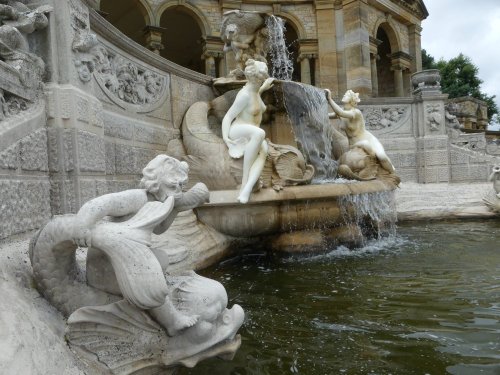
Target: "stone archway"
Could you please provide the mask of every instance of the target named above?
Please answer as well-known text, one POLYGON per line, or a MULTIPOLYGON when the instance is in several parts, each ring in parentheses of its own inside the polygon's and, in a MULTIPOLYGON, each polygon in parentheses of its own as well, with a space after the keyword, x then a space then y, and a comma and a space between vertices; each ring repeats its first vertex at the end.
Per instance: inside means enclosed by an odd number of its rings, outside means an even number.
POLYGON ((204 41, 203 39, 204 35, 203 31, 200 27, 200 21, 196 19, 194 14, 187 8, 180 6, 174 6, 165 9, 161 14, 159 24, 161 28, 165 29, 162 38, 162 43, 164 47, 160 54, 165 58, 184 67, 201 73, 205 73, 205 64, 202 58, 204 41))
POLYGON ((376 27, 375 38, 370 38, 371 65, 372 77, 372 90, 373 96, 390 97, 401 97, 410 95, 410 70, 413 58, 407 53, 401 50, 401 44, 397 33, 389 21, 384 21, 376 27))
POLYGON ((118 1, 114 0, 100 0, 100 11, 103 12, 107 20, 124 34, 137 43, 143 45, 145 44, 144 33, 145 27, 151 24, 151 15, 148 8, 143 3, 141 0, 122 0, 118 1))
POLYGON ((392 64, 391 55, 395 52, 392 48, 389 37, 384 27, 379 27, 377 31, 376 38, 379 44, 377 51, 377 70, 378 92, 378 96, 385 97, 391 97, 395 96, 395 88, 394 75, 391 68, 392 64))

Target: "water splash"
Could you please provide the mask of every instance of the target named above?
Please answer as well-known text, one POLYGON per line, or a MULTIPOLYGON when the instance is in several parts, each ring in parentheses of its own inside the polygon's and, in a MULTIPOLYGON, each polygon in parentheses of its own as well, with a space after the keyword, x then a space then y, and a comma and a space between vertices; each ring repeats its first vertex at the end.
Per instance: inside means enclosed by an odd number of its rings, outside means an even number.
POLYGON ((310 85, 306 85, 294 82, 282 82, 281 86, 283 91, 285 109, 292 124, 293 129, 296 141, 300 149, 309 163, 313 164, 316 170, 315 179, 330 179, 336 176, 337 168, 337 163, 332 156, 332 127, 328 115, 328 106, 326 97, 323 90, 310 85))
POLYGON ((287 48, 284 36, 285 31, 284 20, 271 14, 270 16, 266 17, 266 26, 268 30, 268 47, 272 65, 271 76, 281 80, 290 81, 293 73, 293 63, 290 57, 290 53, 287 48))
POLYGON ((391 237, 396 236, 396 229, 397 213, 395 203, 395 196, 394 191, 384 191, 371 193, 352 195, 347 195, 339 197, 338 202, 341 210, 341 214, 345 224, 353 224, 358 226, 366 231, 370 230, 376 234, 379 239, 383 234, 387 234, 391 237))

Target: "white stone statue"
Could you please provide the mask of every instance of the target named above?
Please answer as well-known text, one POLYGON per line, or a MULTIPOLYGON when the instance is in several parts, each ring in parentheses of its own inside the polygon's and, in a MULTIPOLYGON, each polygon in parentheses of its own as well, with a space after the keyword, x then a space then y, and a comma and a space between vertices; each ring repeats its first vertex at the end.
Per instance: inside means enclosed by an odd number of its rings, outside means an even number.
POLYGON ((248 11, 233 10, 224 13, 221 28, 221 37, 224 43, 224 52, 233 51, 235 55, 236 69, 230 72, 230 76, 237 78, 242 78, 244 68, 247 60, 250 59, 266 62, 267 46, 267 29, 265 26, 265 14, 263 13, 248 11))
POLYGON ((343 109, 333 101, 330 90, 325 89, 328 101, 335 113, 328 114, 331 118, 336 115, 342 119, 341 129, 345 131, 348 138, 350 149, 359 148, 363 149, 367 154, 375 156, 382 167, 391 174, 396 171, 385 151, 384 148, 378 139, 365 128, 365 121, 361 112, 356 106, 360 102, 359 95, 351 90, 346 91, 342 99, 344 105, 343 109))
POLYGON ((22 2, 13 0, 0 0, 0 57, 8 64, 17 70, 19 73, 21 81, 26 87, 38 87, 43 74, 45 65, 41 58, 30 52, 30 48, 27 36, 35 31, 43 29, 47 27, 49 22, 46 13, 52 12, 52 7, 47 5, 41 5, 35 9, 31 9, 22 2))
POLYGON ((209 193, 205 185, 198 183, 186 193, 181 192, 187 182, 188 165, 166 155, 158 155, 143 169, 142 188, 104 195, 85 203, 76 215, 64 215, 53 218, 31 242, 30 253, 35 279, 42 294, 65 314, 69 315, 67 337, 70 343, 94 354, 116 374, 128 374, 140 368, 152 370, 183 364, 193 365, 201 359, 216 355, 233 353, 240 346, 236 332, 243 322, 244 312, 237 304, 230 311, 226 308, 228 300, 224 287, 220 283, 197 275, 191 271, 174 278, 165 273, 150 246, 152 233, 159 234, 168 229, 178 212, 193 208, 207 201, 209 193), (110 260, 121 294, 117 296, 89 286, 78 277, 79 270, 75 262, 76 245, 101 250, 110 260))
POLYGON ((497 165, 492 168, 492 172, 487 180, 493 182, 493 186, 497 197, 498 198, 500 199, 500 165, 497 165))
POLYGON ((265 131, 260 128, 262 116, 267 108, 261 98, 261 93, 272 87, 274 78, 269 78, 267 64, 250 59, 246 61, 245 74, 248 82, 238 93, 233 103, 224 117, 222 123, 222 136, 229 149, 229 153, 232 158, 239 158, 243 156, 243 176, 238 201, 242 203, 247 203, 253 188, 260 176, 264 166, 268 152, 268 146, 265 140, 265 131))

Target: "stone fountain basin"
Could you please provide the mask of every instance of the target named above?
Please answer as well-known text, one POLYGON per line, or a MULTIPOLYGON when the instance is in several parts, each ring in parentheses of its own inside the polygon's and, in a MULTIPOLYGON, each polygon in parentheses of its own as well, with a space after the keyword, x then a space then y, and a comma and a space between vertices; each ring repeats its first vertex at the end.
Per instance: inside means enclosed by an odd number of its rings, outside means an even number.
POLYGON ((211 191, 209 203, 195 209, 198 219, 202 222, 227 235, 244 238, 301 230, 332 227, 343 222, 339 200, 341 196, 371 193, 394 190, 395 185, 387 181, 379 180, 367 181, 298 186, 287 187, 283 190, 264 189, 252 195, 250 201, 246 204, 237 203, 238 190, 227 190, 211 191))

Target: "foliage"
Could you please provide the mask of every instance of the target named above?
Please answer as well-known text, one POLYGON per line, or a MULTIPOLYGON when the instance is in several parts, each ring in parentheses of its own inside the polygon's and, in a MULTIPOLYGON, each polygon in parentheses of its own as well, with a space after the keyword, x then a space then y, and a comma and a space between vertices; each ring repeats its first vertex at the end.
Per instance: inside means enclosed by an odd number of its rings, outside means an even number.
POLYGON ((441 84, 443 92, 449 94, 449 98, 454 98, 466 96, 471 96, 486 102, 488 109, 488 118, 490 121, 494 114, 498 114, 499 110, 495 102, 495 95, 491 96, 481 91, 480 87, 483 82, 478 76, 479 71, 478 67, 474 64, 470 58, 461 53, 457 57, 453 58, 448 61, 441 59, 436 63, 433 56, 429 55, 425 49, 422 49, 422 63, 423 69, 439 69, 441 76, 441 84))
POLYGON ((437 69, 434 57, 427 53, 428 52, 424 49, 422 49, 422 68, 423 70, 432 69, 437 69))

